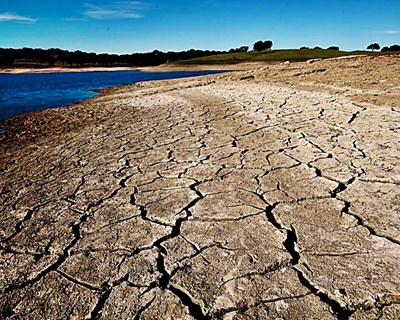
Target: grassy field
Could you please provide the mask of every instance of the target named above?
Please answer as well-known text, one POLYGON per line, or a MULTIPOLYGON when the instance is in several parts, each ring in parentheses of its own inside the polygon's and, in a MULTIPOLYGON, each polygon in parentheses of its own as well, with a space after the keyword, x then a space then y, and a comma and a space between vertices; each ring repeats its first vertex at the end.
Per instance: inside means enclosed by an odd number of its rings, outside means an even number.
POLYGON ((364 51, 354 51, 350 52, 333 50, 313 49, 291 49, 289 50, 273 50, 261 52, 231 53, 209 56, 187 60, 182 60, 175 63, 178 64, 231 64, 243 62, 255 62, 264 61, 268 62, 281 61, 305 61, 311 59, 321 58, 323 59, 351 55, 380 55, 385 53, 364 51))

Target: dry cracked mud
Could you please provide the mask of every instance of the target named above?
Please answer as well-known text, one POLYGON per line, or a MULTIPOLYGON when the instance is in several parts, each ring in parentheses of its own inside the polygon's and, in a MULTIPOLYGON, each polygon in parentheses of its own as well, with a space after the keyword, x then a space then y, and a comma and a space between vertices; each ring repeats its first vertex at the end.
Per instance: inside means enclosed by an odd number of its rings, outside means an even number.
POLYGON ((189 79, 146 83, 107 90, 99 97, 62 109, 47 110, 7 120, 0 135, 0 207, 0 319, 367 319, 400 319, 400 143, 399 139, 400 101, 394 98, 400 90, 396 75, 389 79, 394 85, 374 88, 349 83, 333 84, 334 76, 311 78, 327 70, 350 70, 365 75, 378 64, 400 72, 399 56, 372 60, 363 59, 320 62, 312 65, 274 66, 250 71, 189 79), (274 77, 280 69, 283 79, 274 77))

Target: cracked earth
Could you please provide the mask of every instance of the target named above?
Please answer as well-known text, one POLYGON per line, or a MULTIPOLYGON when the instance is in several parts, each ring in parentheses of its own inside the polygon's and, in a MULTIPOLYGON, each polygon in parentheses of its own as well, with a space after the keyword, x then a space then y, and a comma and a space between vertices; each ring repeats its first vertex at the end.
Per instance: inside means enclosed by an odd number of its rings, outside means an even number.
POLYGON ((400 111, 399 56, 372 60, 366 58, 321 62, 312 65, 274 66, 248 71, 181 80, 153 82, 106 90, 101 96, 68 108, 47 110, 4 121, 0 137, 0 146, 4 150, 0 156, 0 319, 389 319, 400 319, 400 146, 399 135, 400 111), (332 72, 337 69, 365 79, 356 85, 345 78, 339 83, 332 72), (391 70, 377 76, 370 70, 391 70), (368 83, 371 73, 377 83, 368 83))

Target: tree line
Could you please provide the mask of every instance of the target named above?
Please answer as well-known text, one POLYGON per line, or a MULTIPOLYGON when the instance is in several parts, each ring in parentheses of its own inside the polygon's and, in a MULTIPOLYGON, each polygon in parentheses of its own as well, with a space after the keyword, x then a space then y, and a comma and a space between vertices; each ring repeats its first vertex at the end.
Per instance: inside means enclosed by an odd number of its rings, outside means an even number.
POLYGON ((225 51, 196 50, 192 49, 180 52, 163 52, 155 49, 153 52, 143 53, 124 54, 120 55, 103 53, 104 54, 88 53, 80 51, 69 51, 55 48, 49 49, 34 49, 30 48, 14 49, 0 48, 0 66, 24 66, 28 67, 61 66, 75 67, 90 66, 155 66, 166 63, 181 60, 191 59, 211 55, 226 53, 225 51))
MULTIPOLYGON (((164 52, 157 50, 151 52, 145 53, 122 54, 122 55, 102 53, 104 54, 88 53, 80 51, 71 51, 53 48, 51 49, 43 49, 21 48, 23 49, 0 48, 0 66, 7 67, 42 67, 61 66, 65 67, 100 66, 155 66, 180 60, 187 60, 212 55, 231 53, 244 53, 249 51, 249 46, 242 46, 238 48, 233 48, 228 51, 200 50, 191 49, 186 51, 176 52, 164 52)), ((400 46, 396 44, 389 47, 386 46, 381 49, 379 43, 371 43, 366 50, 381 50, 381 52, 400 52, 400 46)), ((253 51, 260 52, 272 49, 273 44, 272 40, 260 41, 253 43, 253 51)), ((339 46, 331 46, 326 50, 339 50, 339 46)), ((311 49, 308 47, 302 47, 299 49, 311 49)), ((322 50, 319 46, 312 48, 322 50)))
POLYGON ((377 50, 381 50, 381 52, 400 52, 400 45, 395 44, 391 46, 386 46, 382 48, 380 46, 378 43, 373 43, 367 46, 367 50, 373 50, 371 51, 377 50))
MULTIPOLYGON (((102 54, 63 50, 58 48, 44 49, 22 48, 23 49, 0 48, 0 66, 5 67, 51 67, 55 66, 68 67, 84 67, 119 66, 155 66, 175 61, 192 59, 212 55, 231 53, 244 53, 249 51, 249 46, 242 46, 238 48, 233 48, 228 51, 202 50, 191 49, 186 51, 176 52, 164 52, 157 50, 146 53, 142 53, 122 54, 122 55, 102 53, 102 54)), ((271 49, 273 44, 271 40, 259 41, 253 45, 253 50, 258 52, 271 49)))
MULTIPOLYGON (((311 50, 309 49, 318 50, 325 50, 322 47, 316 46, 313 48, 308 47, 304 46, 299 48, 301 49, 299 50, 311 50)), ((331 47, 327 47, 326 50, 333 50, 338 51, 340 50, 339 46, 329 46, 331 47)))

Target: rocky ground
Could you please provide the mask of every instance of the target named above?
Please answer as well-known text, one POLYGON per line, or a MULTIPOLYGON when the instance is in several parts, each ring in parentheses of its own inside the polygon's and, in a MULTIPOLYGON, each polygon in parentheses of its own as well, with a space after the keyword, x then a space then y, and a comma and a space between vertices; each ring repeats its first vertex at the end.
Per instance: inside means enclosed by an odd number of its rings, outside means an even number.
POLYGON ((0 133, 0 220, 0 319, 400 319, 400 148, 399 135, 400 113, 400 57, 372 58, 367 57, 259 67, 255 70, 189 79, 145 83, 107 90, 99 97, 67 108, 47 110, 6 120, 0 133))

